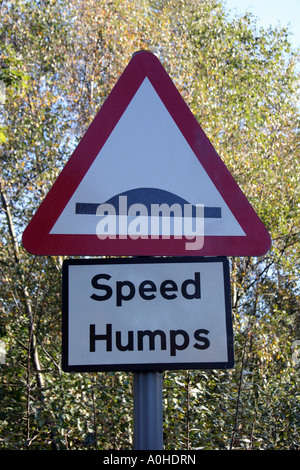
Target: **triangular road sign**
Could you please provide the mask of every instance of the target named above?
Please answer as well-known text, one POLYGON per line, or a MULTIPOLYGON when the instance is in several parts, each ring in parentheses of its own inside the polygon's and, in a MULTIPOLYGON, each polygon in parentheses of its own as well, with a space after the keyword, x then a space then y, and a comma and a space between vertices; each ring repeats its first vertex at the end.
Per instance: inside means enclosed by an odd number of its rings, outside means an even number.
POLYGON ((43 255, 73 255, 86 256, 114 255, 219 256, 260 256, 267 252, 271 243, 269 234, 248 201, 216 152, 165 70, 155 55, 145 50, 134 55, 105 102, 23 234, 23 246, 31 253, 43 255))

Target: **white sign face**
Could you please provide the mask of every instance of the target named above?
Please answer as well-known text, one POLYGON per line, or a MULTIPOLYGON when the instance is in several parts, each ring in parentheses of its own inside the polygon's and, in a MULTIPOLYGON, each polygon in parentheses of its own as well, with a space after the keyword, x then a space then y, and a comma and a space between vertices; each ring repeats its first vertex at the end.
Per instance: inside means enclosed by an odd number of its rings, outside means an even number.
MULTIPOLYGON (((134 234, 141 236, 156 236, 150 221, 153 217, 147 198, 153 198, 153 191, 160 204, 165 203, 172 207, 175 202, 183 213, 183 201, 192 207, 201 204, 206 208, 204 213, 209 213, 204 224, 205 235, 234 236, 245 236, 244 232, 188 144, 147 77, 139 89, 71 198, 52 229, 51 234, 99 235, 113 236, 117 234, 123 236, 129 234, 134 227, 132 218, 137 219, 137 208, 130 200, 137 201, 146 209, 139 218, 141 228, 134 234), (124 223, 119 217, 124 217, 124 212, 117 212, 123 204, 128 220, 124 223), (109 212, 103 220, 99 219, 102 207, 109 212), (105 175, 104 179, 99 180, 100 175, 105 175), (125 198, 125 202, 118 199, 125 198), (116 210, 118 217, 114 215, 116 210), (115 217, 118 222, 114 222, 115 217)), ((186 224, 180 235, 195 235, 194 230, 186 224)), ((167 232, 162 235, 172 235, 167 223, 167 232)))
POLYGON ((204 258, 175 258, 144 258, 84 259, 65 260, 63 269, 63 370, 69 372, 121 370, 207 369, 228 368, 233 366, 233 338, 231 318, 230 285, 228 260, 224 257, 204 258))

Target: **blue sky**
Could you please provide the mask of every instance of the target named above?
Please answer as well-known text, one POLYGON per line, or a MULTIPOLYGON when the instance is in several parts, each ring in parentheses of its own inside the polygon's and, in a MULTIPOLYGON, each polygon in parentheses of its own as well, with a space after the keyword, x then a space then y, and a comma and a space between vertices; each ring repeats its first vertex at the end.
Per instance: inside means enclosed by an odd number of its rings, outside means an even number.
POLYGON ((300 47, 300 0, 223 0, 228 10, 231 10, 235 13, 242 14, 248 11, 252 13, 257 17, 259 25, 266 27, 279 25, 283 27, 288 27, 293 34, 290 39, 294 47, 300 47))

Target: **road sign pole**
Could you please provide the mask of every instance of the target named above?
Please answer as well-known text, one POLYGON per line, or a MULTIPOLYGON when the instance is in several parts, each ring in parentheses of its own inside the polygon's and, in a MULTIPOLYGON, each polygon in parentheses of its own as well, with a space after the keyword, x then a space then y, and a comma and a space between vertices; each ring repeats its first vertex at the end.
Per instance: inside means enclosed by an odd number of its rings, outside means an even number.
POLYGON ((163 415, 162 392, 162 373, 155 371, 149 371, 145 372, 134 372, 134 450, 163 450, 163 415))

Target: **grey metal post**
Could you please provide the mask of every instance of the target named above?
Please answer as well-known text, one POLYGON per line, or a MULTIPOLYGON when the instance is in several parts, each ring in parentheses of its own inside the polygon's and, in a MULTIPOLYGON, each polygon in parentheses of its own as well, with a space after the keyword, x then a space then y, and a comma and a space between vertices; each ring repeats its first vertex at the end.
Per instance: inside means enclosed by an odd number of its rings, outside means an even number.
POLYGON ((134 372, 134 450, 163 450, 163 414, 162 391, 162 373, 155 371, 145 372, 134 372))

